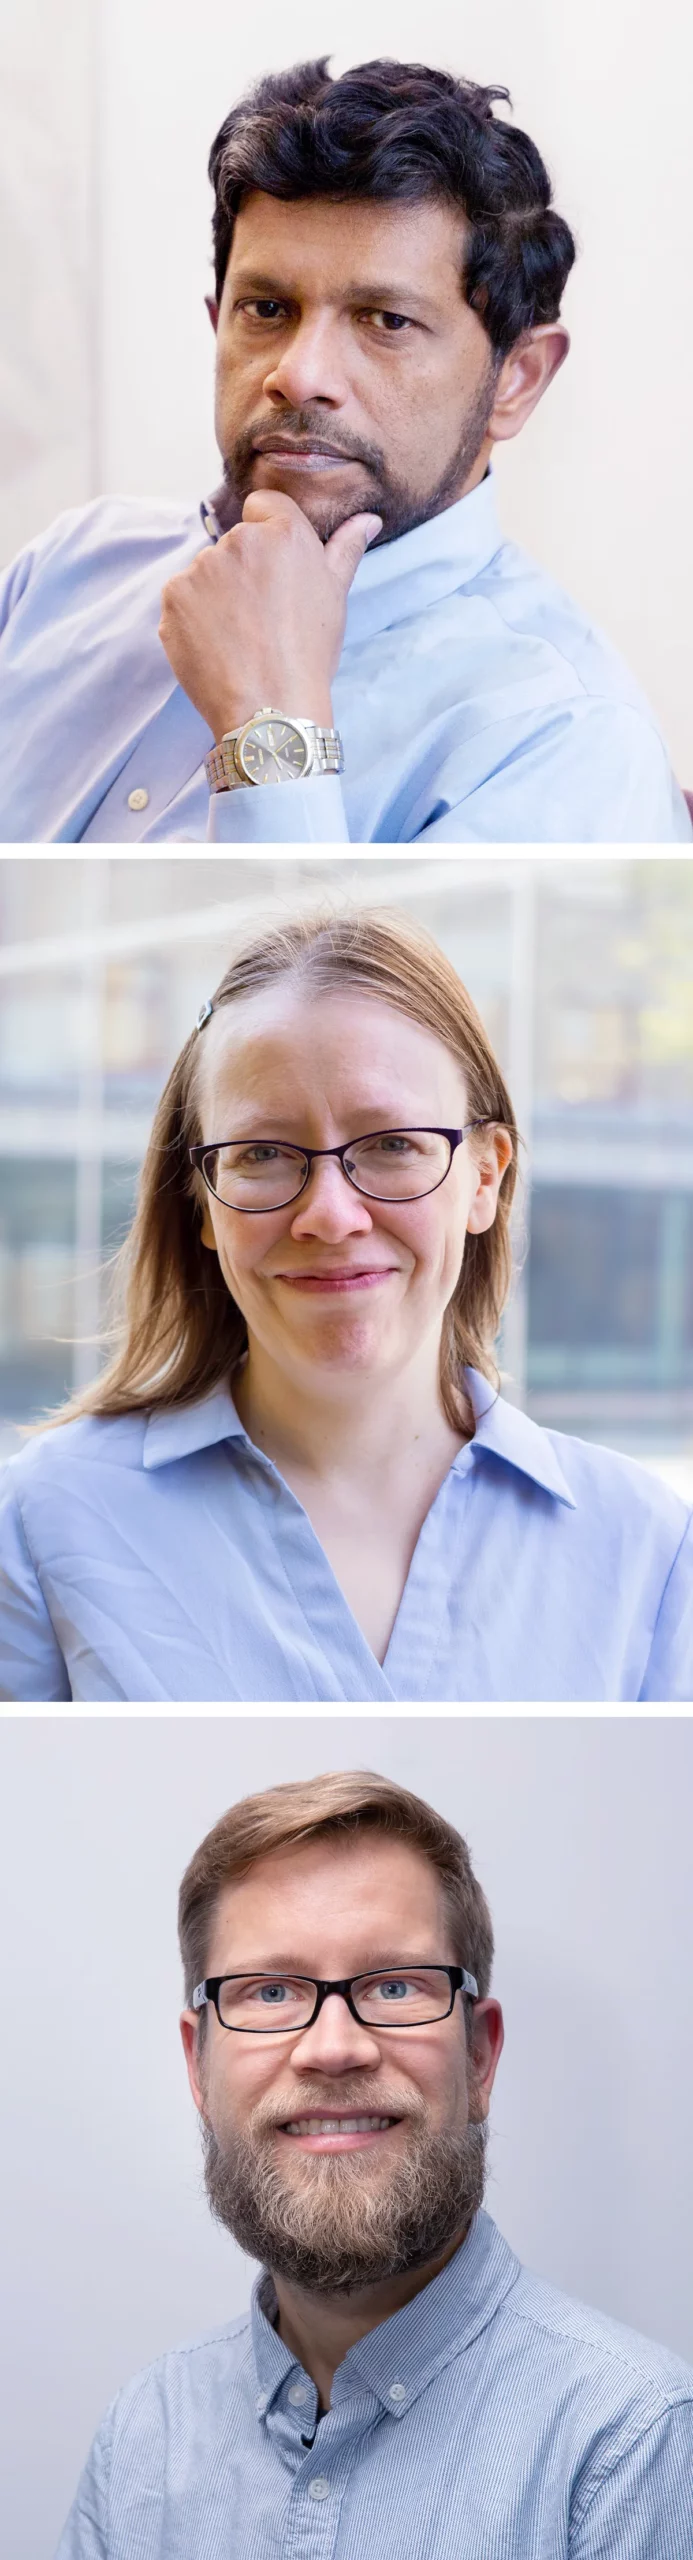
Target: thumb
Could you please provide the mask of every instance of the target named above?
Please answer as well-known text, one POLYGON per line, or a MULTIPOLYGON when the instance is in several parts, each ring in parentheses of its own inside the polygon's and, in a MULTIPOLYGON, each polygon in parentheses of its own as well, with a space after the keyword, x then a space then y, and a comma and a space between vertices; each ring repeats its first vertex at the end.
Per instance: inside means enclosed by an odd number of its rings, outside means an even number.
POLYGON ((375 514, 363 513, 347 519, 337 529, 325 546, 324 557, 345 593, 351 585, 354 575, 367 547, 382 527, 382 519, 375 514))

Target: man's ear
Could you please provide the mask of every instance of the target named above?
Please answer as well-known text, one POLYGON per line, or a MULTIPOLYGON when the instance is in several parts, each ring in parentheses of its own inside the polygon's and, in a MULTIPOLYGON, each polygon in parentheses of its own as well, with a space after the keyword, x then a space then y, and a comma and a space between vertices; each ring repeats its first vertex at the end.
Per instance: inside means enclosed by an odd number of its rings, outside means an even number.
POLYGON ((561 322, 540 325, 524 334, 503 362, 498 378, 493 410, 488 425, 488 435, 494 442, 508 440, 519 433, 566 358, 570 345, 569 333, 561 322))
POLYGON ((205 296, 205 304, 215 336, 217 332, 219 313, 219 304, 212 296, 205 296))
POLYGON ((201 2063, 201 2047, 199 2031, 199 2020, 197 2014, 187 2009, 182 2014, 180 2020, 180 2028, 191 2091, 198 2112, 206 2122, 201 2063))
POLYGON ((487 2115, 494 2081, 504 2042, 504 2026, 501 2006, 495 1998, 488 1998, 472 2006, 467 2021, 467 2046, 478 2118, 483 2121, 487 2115))

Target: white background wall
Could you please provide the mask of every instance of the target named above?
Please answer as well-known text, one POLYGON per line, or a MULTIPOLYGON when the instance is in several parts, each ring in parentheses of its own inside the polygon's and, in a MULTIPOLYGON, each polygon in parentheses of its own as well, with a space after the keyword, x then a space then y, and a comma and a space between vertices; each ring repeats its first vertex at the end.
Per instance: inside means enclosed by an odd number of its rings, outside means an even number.
POLYGON ((690 1853, 693 1726, 684 1720, 288 1718, 10 1720, 1 1732, 2 1804, 0 1839, 6 2092, 0 2119, 5 2374, 0 2390, 8 2489, 2 2546, 12 2560, 49 2560, 95 2424, 119 2382, 166 2347, 238 2312, 248 2300, 251 2266, 212 2224, 202 2197, 197 2130, 178 2044, 179 1974, 175 1936, 176 1886, 194 1845, 232 1799, 272 1781, 341 1766, 375 1766, 428 1796, 466 1832, 497 1923, 496 1987, 506 2006, 507 2039, 494 2110, 490 2207, 514 2247, 543 2275, 693 2358, 693 2229, 690 2210, 693 2097, 690 1991, 693 1972, 690 1853))
POLYGON ((97 386, 92 304, 96 243, 91 187, 94 168, 91 133, 95 72, 93 0, 18 0, 2 0, 0 19, 0 560, 11 558, 23 542, 68 505, 81 503, 92 490, 97 466, 94 441, 97 386))
POLYGON ((74 395, 85 422, 89 386, 80 386, 83 353, 75 335, 74 243, 78 204, 84 200, 90 288, 79 286, 97 415, 91 486, 174 496, 204 488, 216 472, 211 420, 213 342, 202 298, 209 281, 209 194, 205 173, 209 142, 230 104, 259 71, 331 50, 336 71, 381 52, 428 60, 511 88, 517 119, 529 126, 550 164, 560 205, 578 230, 582 254, 565 303, 574 336, 573 356, 522 439, 499 457, 505 529, 535 552, 610 632, 639 675, 665 727, 682 781, 693 783, 693 695, 690 632, 693 554, 690 488, 693 352, 691 325, 690 94, 693 65, 693 19, 678 0, 582 0, 578 11, 549 0, 457 0, 333 0, 295 0, 291 12, 268 0, 247 11, 218 0, 85 0, 6 0, 1 52, 13 67, 22 10, 22 140, 12 146, 10 212, 20 207, 24 234, 35 196, 34 241, 10 308, 10 397, 18 420, 50 450, 62 448, 63 499, 46 458, 43 479, 16 472, 1 531, 6 554, 75 494, 75 466, 64 414, 74 395), (90 79, 94 149, 90 200, 81 178, 90 79), (89 48, 98 30, 98 63, 90 69, 89 48))

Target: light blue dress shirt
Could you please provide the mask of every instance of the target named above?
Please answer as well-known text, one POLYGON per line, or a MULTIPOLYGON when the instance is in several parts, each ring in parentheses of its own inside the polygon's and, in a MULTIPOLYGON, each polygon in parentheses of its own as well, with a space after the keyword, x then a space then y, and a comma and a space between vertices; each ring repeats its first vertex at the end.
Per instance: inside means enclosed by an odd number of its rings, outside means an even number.
POLYGON ((693 1517, 675 1494, 626 1457, 541 1428, 495 1394, 479 1372, 466 1372, 477 1424, 473 1439, 456 1455, 423 1524, 382 1668, 362 1633, 302 1505, 270 1459, 248 1438, 226 1389, 179 1410, 113 1420, 85 1418, 36 1439, 6 1464, 0 1483, 0 1698, 19 1701, 334 1702, 693 1701, 693 1517))
POLYGON ((114 498, 65 515, 18 558, 0 590, 0 836, 9 841, 112 843, 212 841, 219 844, 600 841, 691 842, 691 823, 652 713, 612 647, 540 568, 500 535, 492 475, 445 512, 362 559, 350 591, 344 645, 332 700, 345 751, 345 774, 271 789, 247 787, 210 797, 202 765, 212 733, 177 684, 157 634, 162 589, 219 531, 209 510, 114 498))
POLYGON ((276 2306, 271 2279, 258 2279, 250 2314, 191 2346, 170 2353, 120 2392, 96 2438, 56 2560, 688 2560, 693 2548, 693 2373, 678 2359, 525 2272, 489 2217, 481 2212, 456 2257, 414 2299, 350 2349, 335 2375, 330 2409, 319 2421, 316 2387, 271 2326, 276 2306))

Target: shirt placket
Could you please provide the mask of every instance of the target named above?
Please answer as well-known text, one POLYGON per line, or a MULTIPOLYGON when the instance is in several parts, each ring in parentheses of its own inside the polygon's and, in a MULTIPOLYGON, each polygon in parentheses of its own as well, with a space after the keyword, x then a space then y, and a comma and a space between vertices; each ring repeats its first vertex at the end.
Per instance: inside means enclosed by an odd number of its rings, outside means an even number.
MULTIPOLYGON (((463 1568, 462 1535, 464 1508, 471 1498, 474 1457, 471 1445, 460 1453, 439 1490, 423 1524, 414 1553, 383 1667, 396 1698, 416 1700, 436 1694, 433 1671, 442 1643, 448 1652, 451 1587, 457 1589, 463 1568)), ((443 1677, 449 1676, 449 1662, 445 1662, 443 1677)), ((456 1698, 460 1693, 456 1684, 453 1693, 456 1698)))
POLYGON ((367 2436, 381 2417, 381 2406, 375 2392, 365 2391, 330 2410, 320 2421, 314 2443, 296 2466, 286 2516, 281 2560, 339 2560, 341 2513, 351 2477, 362 2457, 367 2436))
POLYGON ((344 1690, 345 1701, 350 1696, 376 1703, 395 1697, 386 1668, 380 1666, 350 1608, 307 1513, 272 1461, 248 1443, 246 1455, 255 1472, 256 1493, 274 1512, 276 1542, 294 1606, 300 1610, 313 1641, 318 1643, 327 1664, 347 1665, 354 1676, 354 1687, 344 1690), (336 1641, 336 1629, 341 1619, 343 1633, 336 1641))
POLYGON ((203 764, 204 757, 213 741, 207 724, 181 688, 176 686, 133 748, 81 834, 80 841, 125 843, 145 839, 157 819, 174 806, 177 798, 203 764))

